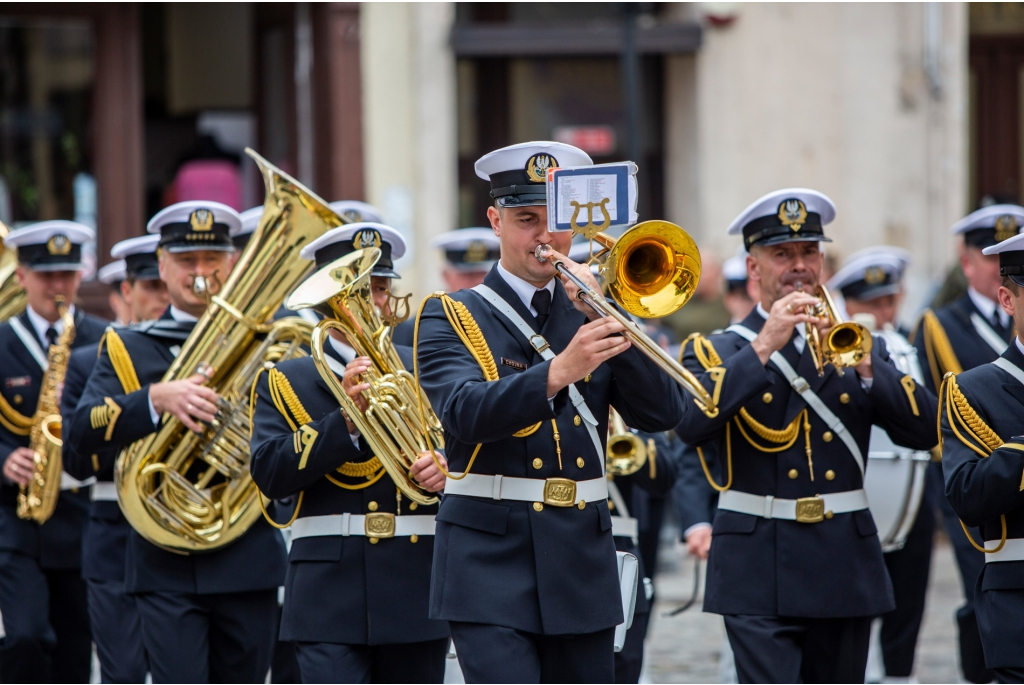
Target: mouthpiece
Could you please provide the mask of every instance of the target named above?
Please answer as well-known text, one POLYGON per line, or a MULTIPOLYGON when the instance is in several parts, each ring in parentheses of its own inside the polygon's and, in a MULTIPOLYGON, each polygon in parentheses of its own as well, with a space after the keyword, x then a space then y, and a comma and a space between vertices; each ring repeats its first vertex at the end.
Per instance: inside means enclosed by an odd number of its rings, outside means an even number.
POLYGON ((207 282, 205 277, 196 275, 193 278, 191 286, 191 290, 194 295, 198 297, 204 297, 208 290, 207 282))
POLYGON ((548 262, 548 257, 552 251, 550 246, 546 244, 541 244, 536 247, 534 253, 536 258, 541 262, 548 262))

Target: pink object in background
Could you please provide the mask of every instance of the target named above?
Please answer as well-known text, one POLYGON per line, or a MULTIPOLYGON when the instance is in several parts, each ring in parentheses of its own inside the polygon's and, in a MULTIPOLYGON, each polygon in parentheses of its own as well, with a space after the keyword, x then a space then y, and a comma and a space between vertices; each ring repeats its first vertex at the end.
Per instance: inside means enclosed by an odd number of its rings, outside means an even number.
POLYGON ((195 160, 184 163, 179 169, 174 182, 175 202, 194 200, 204 200, 220 202, 237 210, 242 211, 242 185, 240 169, 234 164, 225 160, 195 160))

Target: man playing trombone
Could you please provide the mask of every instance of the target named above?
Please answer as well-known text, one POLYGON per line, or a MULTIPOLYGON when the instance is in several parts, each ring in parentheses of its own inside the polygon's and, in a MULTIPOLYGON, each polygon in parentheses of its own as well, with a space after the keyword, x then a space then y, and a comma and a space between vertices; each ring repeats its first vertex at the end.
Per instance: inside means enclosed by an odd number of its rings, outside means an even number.
MULTIPOLYGON (((345 413, 318 370, 313 356, 289 360, 260 374, 255 383, 251 472, 262 492, 271 498, 299 497, 293 522, 280 639, 294 642, 303 683, 363 682, 442 683, 449 630, 443 621, 429 619, 427 611, 436 504, 425 506, 404 496, 381 464, 387 455, 377 455, 345 413)), ((392 260, 403 255, 406 246, 399 232, 383 224, 362 222, 332 229, 303 249, 302 257, 315 260, 318 270, 304 285, 336 272, 338 259, 375 246, 382 253, 369 275, 371 307, 386 312, 392 278, 398 278, 392 260)), ((362 413, 367 410, 365 375, 371 368, 371 358, 360 355, 340 332, 330 331, 321 358, 362 413)), ((428 453, 424 453, 409 471, 427 496, 443 487, 444 477, 428 453)), ((411 348, 397 347, 404 364, 412 368, 411 348)), ((341 284, 329 277, 327 283, 337 291, 341 284)), ((319 291, 325 300, 336 292, 319 291)))
POLYGON ((743 235, 750 278, 760 285, 761 301, 742 323, 708 339, 698 338, 687 349, 683 362, 719 400, 717 417, 687 411, 676 431, 687 445, 713 444, 725 481, 711 483, 721 493, 713 525, 704 610, 723 614, 741 682, 859 682, 863 681, 871 618, 893 609, 893 593, 863 486, 863 473, 872 423, 882 426, 897 443, 924 450, 935 444, 935 397, 893 365, 880 338, 873 341, 865 329, 843 327, 845 337, 828 338, 835 324, 814 293, 821 274, 823 227, 836 216, 832 200, 814 190, 788 189, 770 193, 750 205, 730 226, 729 233, 743 235))
POLYGON ((553 260, 561 261, 596 292, 600 290, 588 267, 566 260, 572 234, 548 232, 544 173, 551 167, 590 165, 591 159, 579 149, 559 143, 543 142, 516 145, 488 154, 476 162, 477 175, 490 181, 495 205, 487 210, 491 226, 501 243, 501 258, 478 287, 429 300, 422 311, 418 340, 419 379, 444 427, 446 455, 451 466, 437 520, 429 616, 448 621, 466 682, 613 682, 614 628, 624 621, 604 470, 608 409, 613 404, 629 425, 648 432, 669 429, 682 415, 681 399, 668 376, 620 335, 625 326, 612 318, 601 318, 576 296, 578 287, 558 277, 553 260), (555 250, 544 263, 534 252, 546 243, 555 250))

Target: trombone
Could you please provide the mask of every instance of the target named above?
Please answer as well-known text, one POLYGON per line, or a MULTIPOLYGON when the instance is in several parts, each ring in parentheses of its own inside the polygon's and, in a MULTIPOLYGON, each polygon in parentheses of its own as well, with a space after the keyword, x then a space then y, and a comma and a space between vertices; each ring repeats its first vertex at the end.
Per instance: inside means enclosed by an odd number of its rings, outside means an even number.
MULTIPOLYGON (((593 234, 592 239, 604 248, 591 260, 607 255, 600 272, 606 283, 612 298, 628 312, 639 317, 654 318, 665 316, 681 308, 695 292, 701 270, 700 254, 694 241, 681 227, 666 221, 653 220, 637 224, 626 231, 617 239, 600 232, 593 234)), ((657 343, 639 329, 631 319, 609 304, 602 294, 596 291, 569 270, 562 261, 554 261, 554 268, 579 288, 577 298, 586 303, 601 317, 612 317, 625 327, 623 335, 693 397, 696 404, 711 419, 719 414, 715 400, 695 376, 664 351, 657 343)), ((533 253, 540 262, 547 262, 552 248, 540 244, 533 253)))
MULTIPOLYGON (((861 324, 851 321, 843 321, 827 289, 823 286, 819 285, 812 294, 819 299, 816 304, 805 307, 806 314, 828 320, 834 325, 822 340, 817 327, 805 322, 805 332, 813 360, 819 376, 824 376, 824 366, 832 363, 839 375, 843 375, 844 368, 855 366, 870 354, 874 342, 869 330, 861 324)), ((798 290, 802 290, 802 283, 796 282, 794 287, 798 290)))

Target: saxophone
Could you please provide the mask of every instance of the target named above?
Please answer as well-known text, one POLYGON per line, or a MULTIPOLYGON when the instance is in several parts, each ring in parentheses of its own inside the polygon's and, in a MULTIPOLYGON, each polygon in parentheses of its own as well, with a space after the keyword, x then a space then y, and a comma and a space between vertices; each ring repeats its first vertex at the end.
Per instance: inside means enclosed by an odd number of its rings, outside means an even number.
POLYGON ((365 248, 339 258, 302 284, 290 297, 287 305, 290 309, 313 308, 326 316, 313 331, 311 341, 312 355, 319 373, 346 414, 357 428, 398 488, 408 498, 420 504, 428 505, 438 502, 438 497, 424 490, 409 477, 409 469, 422 451, 444 448, 443 430, 422 389, 404 367, 391 340, 391 328, 403 319, 392 312, 382 316, 373 304, 370 292, 370 274, 381 254, 379 248, 365 248), (330 329, 342 332, 358 356, 370 357, 372 364, 362 379, 371 386, 363 393, 369 406, 364 414, 347 394, 325 358, 323 347, 330 329), (416 410, 419 401, 425 409, 422 415, 416 410))
POLYGON ((27 485, 20 486, 17 501, 17 513, 20 518, 37 521, 40 525, 48 520, 53 513, 59 496, 62 472, 62 444, 61 431, 62 421, 57 400, 57 389, 64 380, 70 355, 70 346, 76 334, 74 320, 61 296, 56 299, 56 308, 64 324, 63 330, 56 343, 48 349, 48 366, 44 376, 30 434, 30 447, 34 452, 34 466, 31 479, 27 485))
MULTIPOLYGON (((186 554, 217 550, 239 539, 262 514, 260 495, 249 474, 250 448, 249 402, 251 386, 263 365, 306 354, 301 346, 308 343, 312 326, 297 316, 271 321, 286 297, 311 269, 312 263, 299 257, 302 248, 331 228, 347 223, 307 188, 251 150, 246 150, 261 169, 266 189, 265 209, 256 230, 219 294, 209 297, 209 304, 162 380, 184 380, 199 372, 222 398, 215 419, 200 436, 190 431, 176 418, 166 415, 158 431, 123 449, 114 467, 119 506, 134 529, 148 541, 167 550, 186 554)), ((205 285, 197 277, 193 290, 205 285)))
POLYGON ((0 221, 0 323, 22 312, 27 304, 27 298, 24 290, 19 283, 15 274, 17 266, 17 249, 4 246, 2 241, 8 235, 9 229, 0 221))

